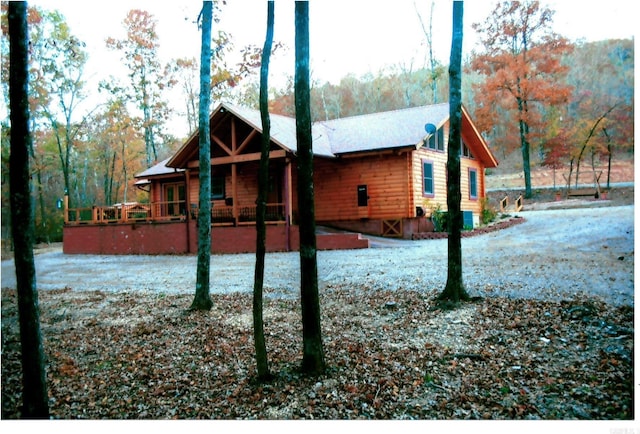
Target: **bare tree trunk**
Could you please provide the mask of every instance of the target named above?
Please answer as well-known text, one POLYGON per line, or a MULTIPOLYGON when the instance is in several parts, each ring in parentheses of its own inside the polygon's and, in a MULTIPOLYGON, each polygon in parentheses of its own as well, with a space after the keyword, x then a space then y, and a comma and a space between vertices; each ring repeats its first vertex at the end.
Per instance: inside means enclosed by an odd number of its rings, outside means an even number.
POLYGON ((258 177, 258 194, 256 216, 256 259, 253 294, 253 314, 254 342, 256 354, 257 374, 259 380, 268 380, 270 376, 264 331, 263 314, 263 291, 264 269, 266 250, 266 204, 269 182, 270 118, 268 108, 268 80, 269 64, 273 41, 274 13, 274 0, 268 1, 267 30, 262 55, 260 74, 260 90, 259 101, 262 125, 262 146, 258 177))
POLYGON ((602 129, 605 136, 607 140, 607 157, 608 161, 607 166, 607 184, 606 182, 607 187, 605 188, 609 189, 610 187, 610 175, 611 171, 612 151, 611 138, 607 131, 607 130, 604 126, 602 129))
MULTIPOLYGON (((521 149, 523 161, 523 170, 525 182, 525 198, 531 198, 532 196, 531 174, 530 163, 530 144, 528 138, 529 128, 528 123, 521 119, 519 122, 520 135, 521 143, 521 149)), ((519 107, 521 105, 519 99, 519 107)))
POLYGON ((460 160, 462 112, 461 107, 461 78, 463 2, 459 1, 453 1, 453 36, 449 71, 450 79, 450 123, 447 164, 447 191, 448 223, 448 274, 445 288, 438 298, 456 303, 470 299, 464 287, 462 276, 462 261, 461 234, 463 223, 461 208, 461 196, 460 181, 461 177, 460 160))
POLYGON ((307 1, 295 1, 295 82, 294 87, 296 114, 296 132, 298 151, 298 201, 299 215, 301 282, 301 296, 303 331, 303 352, 302 371, 314 375, 321 375, 325 370, 324 352, 322 342, 318 288, 316 236, 313 179, 313 161, 311 127, 310 98, 309 43, 309 5, 307 1))
POLYGON ((38 298, 33 251, 34 235, 33 212, 31 200, 31 186, 29 164, 29 151, 32 139, 29 128, 28 79, 28 45, 27 2, 10 2, 8 12, 10 48, 10 119, 11 123, 10 186, 12 233, 17 284, 23 382, 23 399, 22 418, 48 418, 49 414, 44 353, 40 328, 38 298))
POLYGON ((589 133, 582 146, 579 154, 577 160, 575 183, 576 189, 578 185, 580 162, 582 157, 588 145, 590 140, 594 135, 598 125, 604 119, 615 109, 618 104, 615 104, 608 109, 595 121, 590 130, 589 133))
POLYGON ((427 41, 429 53, 430 77, 430 85, 432 93, 432 101, 434 105, 438 102, 437 87, 437 80, 439 76, 437 69, 437 62, 433 54, 433 29, 432 29, 435 1, 431 1, 431 5, 428 31, 425 26, 421 16, 415 3, 414 6, 427 41))
POLYGON ((190 309, 195 310, 210 310, 213 304, 210 295, 211 230, 211 172, 210 149, 210 127, 209 118, 211 70, 211 33, 213 9, 212 1, 203 1, 203 7, 201 12, 202 20, 202 38, 200 76, 199 127, 199 194, 198 231, 198 246, 195 296, 190 309))

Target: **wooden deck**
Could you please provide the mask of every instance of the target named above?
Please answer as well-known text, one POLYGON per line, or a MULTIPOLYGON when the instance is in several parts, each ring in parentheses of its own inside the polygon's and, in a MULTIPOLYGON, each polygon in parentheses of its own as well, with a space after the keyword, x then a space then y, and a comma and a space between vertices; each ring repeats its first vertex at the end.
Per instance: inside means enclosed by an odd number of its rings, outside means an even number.
MULTIPOLYGON (((198 213, 198 208, 196 204, 191 203, 187 214, 187 201, 160 202, 150 203, 126 203, 107 206, 98 206, 79 208, 68 208, 65 200, 64 222, 66 226, 81 225, 97 225, 119 223, 154 222, 177 221, 196 220, 198 213)), ((255 225, 257 206, 239 206, 235 208, 236 215, 234 215, 234 206, 216 206, 212 206, 211 210, 212 218, 212 225, 217 226, 228 226, 255 225)), ((285 224, 285 205, 281 203, 267 204, 266 217, 266 222, 270 224, 285 224)))

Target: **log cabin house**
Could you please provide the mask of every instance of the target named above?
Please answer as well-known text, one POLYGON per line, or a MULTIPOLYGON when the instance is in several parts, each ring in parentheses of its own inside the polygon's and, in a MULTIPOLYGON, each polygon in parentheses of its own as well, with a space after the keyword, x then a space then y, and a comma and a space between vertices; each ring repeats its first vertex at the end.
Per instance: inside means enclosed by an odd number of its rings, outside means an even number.
MULTIPOLYGON (((446 211, 446 173, 449 103, 431 105, 313 123, 315 213, 318 226, 344 230, 318 233, 318 249, 368 247, 368 240, 359 234, 414 239, 434 230, 430 215, 435 206, 446 211)), ((65 253, 142 254, 194 253, 197 249, 196 217, 198 210, 199 178, 199 140, 196 131, 172 157, 137 175, 136 186, 149 192, 149 204, 122 204, 118 207, 94 207, 90 209, 65 209, 64 248, 65 253)), ((257 190, 257 175, 261 143, 261 123, 259 111, 221 102, 213 111, 210 118, 211 150, 212 253, 255 252, 255 217, 257 190)), ((297 204, 296 133, 295 118, 271 114, 270 181, 267 211, 267 251, 288 251, 298 249, 297 204)), ((463 106, 462 121, 461 172, 462 208, 466 225, 477 226, 485 193, 485 168, 497 167, 497 161, 463 106)))

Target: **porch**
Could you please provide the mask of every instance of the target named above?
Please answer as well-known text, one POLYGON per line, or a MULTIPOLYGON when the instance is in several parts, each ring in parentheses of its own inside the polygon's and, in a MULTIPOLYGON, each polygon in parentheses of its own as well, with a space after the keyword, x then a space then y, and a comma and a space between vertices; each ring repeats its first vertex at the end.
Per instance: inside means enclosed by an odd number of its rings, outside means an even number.
MULTIPOLYGON (((116 254, 139 255, 193 254, 198 251, 198 239, 197 220, 188 216, 179 215, 175 217, 166 216, 162 219, 146 220, 139 216, 128 218, 126 210, 121 221, 111 220, 96 222, 92 220, 73 221, 63 227, 63 253, 68 254, 87 254, 110 255, 116 254)), ((241 222, 236 226, 223 221, 212 225, 211 236, 211 253, 218 254, 255 253, 256 245, 256 231, 253 222, 241 222)), ((273 220, 266 226, 266 252, 280 252, 297 251, 299 247, 299 226, 285 224, 280 220, 273 220)), ((369 248, 369 240, 356 233, 318 233, 316 241, 318 250, 353 249, 369 248)), ((252 218, 249 213, 246 218, 252 218)))
MULTIPOLYGON (((132 202, 105 206, 96 206, 80 208, 68 208, 68 198, 64 200, 64 222, 66 226, 85 225, 99 225, 119 223, 123 224, 141 222, 159 222, 197 220, 199 209, 197 204, 191 203, 188 208, 190 212, 186 213, 187 207, 186 200, 143 203, 132 202)), ((211 218, 213 226, 230 226, 255 225, 256 221, 257 206, 237 206, 219 205, 217 201, 211 200, 211 218)), ((266 207, 266 224, 287 224, 286 212, 284 203, 268 203, 266 207)))

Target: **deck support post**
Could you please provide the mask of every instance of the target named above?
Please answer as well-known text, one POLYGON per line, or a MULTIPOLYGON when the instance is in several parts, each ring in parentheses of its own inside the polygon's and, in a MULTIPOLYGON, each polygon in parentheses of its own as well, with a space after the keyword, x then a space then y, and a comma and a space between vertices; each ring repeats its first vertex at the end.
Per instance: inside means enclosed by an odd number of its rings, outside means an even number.
POLYGON ((234 226, 238 226, 239 220, 238 212, 237 185, 237 164, 233 163, 231 166, 232 184, 232 193, 233 201, 232 205, 233 209, 232 212, 234 220, 234 226))
POLYGON ((63 203, 64 203, 63 207, 64 209, 64 223, 67 224, 69 223, 69 218, 68 214, 69 210, 69 197, 67 192, 65 192, 63 203))
POLYGON ((287 251, 291 251, 290 235, 290 231, 292 219, 292 166, 291 159, 287 157, 284 172, 284 197, 285 219, 286 241, 286 245, 287 251))

